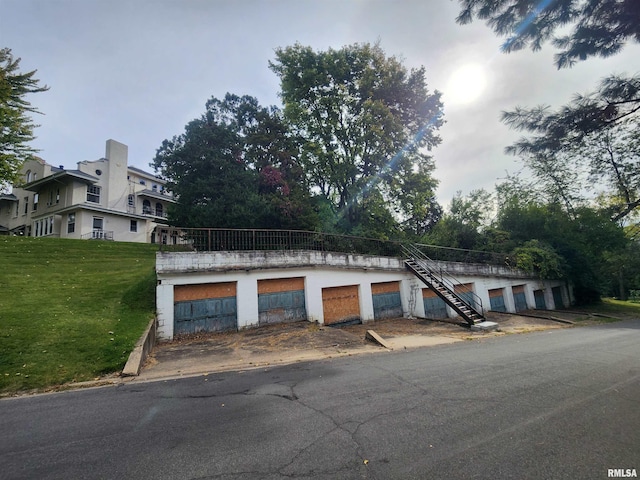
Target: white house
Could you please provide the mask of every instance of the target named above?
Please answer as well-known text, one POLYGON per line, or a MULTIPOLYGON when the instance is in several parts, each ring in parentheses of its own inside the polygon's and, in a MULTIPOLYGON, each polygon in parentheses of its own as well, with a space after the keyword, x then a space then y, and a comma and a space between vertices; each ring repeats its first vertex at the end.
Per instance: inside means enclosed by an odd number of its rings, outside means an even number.
POLYGON ((113 140, 107 140, 105 157, 97 160, 78 162, 77 169, 72 170, 51 166, 39 158, 26 162, 22 169, 24 184, 13 187, 11 194, 0 195, 0 232, 37 237, 49 236, 80 239, 102 239, 122 241, 155 243, 162 240, 156 237, 156 227, 166 225, 167 208, 174 200, 171 194, 165 190, 165 181, 152 174, 128 165, 128 146, 113 140))

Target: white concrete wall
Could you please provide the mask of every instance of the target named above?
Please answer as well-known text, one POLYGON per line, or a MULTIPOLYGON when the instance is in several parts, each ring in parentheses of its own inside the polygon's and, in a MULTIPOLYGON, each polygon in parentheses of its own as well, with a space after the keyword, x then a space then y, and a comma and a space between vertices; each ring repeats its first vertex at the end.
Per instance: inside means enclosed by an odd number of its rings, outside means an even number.
MULTIPOLYGON (((158 277, 157 297, 158 325, 158 336, 162 339, 173 339, 173 286, 181 285, 227 282, 237 282, 238 329, 258 326, 258 280, 297 277, 305 277, 305 301, 308 321, 324 323, 322 288, 359 285, 360 315, 363 322, 374 321, 373 301, 371 291, 371 283, 399 281, 403 313, 405 317, 425 317, 422 289, 427 287, 405 268, 402 259, 305 251, 291 252, 247 251, 243 252, 211 252, 201 253, 171 252, 158 252, 156 259, 156 269, 158 277)), ((474 292, 480 297, 484 311, 490 310, 489 289, 504 288, 504 299, 508 311, 516 311, 511 287, 524 284, 528 307, 535 308, 533 290, 543 289, 547 298, 551 298, 551 287, 564 284, 562 281, 543 281, 511 269, 472 265, 465 271, 464 264, 442 264, 443 269, 448 266, 457 271, 456 278, 461 283, 472 283, 474 292)), ((449 308, 449 316, 454 317, 455 313, 449 308)), ((553 302, 547 301, 547 307, 552 308, 553 302)))

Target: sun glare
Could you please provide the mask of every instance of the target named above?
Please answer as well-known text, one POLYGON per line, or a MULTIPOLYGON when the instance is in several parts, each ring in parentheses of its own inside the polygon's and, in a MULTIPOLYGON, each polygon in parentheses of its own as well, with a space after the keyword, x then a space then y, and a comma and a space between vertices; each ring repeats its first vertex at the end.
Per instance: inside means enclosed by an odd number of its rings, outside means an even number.
POLYGON ((444 97, 445 103, 454 104, 466 104, 475 101, 483 93, 486 83, 486 76, 484 67, 477 64, 464 64, 453 72, 450 77, 446 88, 444 91, 444 97))

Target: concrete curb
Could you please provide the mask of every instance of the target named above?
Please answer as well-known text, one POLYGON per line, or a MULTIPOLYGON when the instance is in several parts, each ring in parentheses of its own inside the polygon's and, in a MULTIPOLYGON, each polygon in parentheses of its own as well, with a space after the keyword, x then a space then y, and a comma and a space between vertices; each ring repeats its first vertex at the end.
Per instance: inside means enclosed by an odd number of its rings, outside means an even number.
POLYGON ((155 345, 156 335, 156 319, 154 318, 149 323, 145 331, 135 345, 122 372, 122 376, 138 376, 142 366, 151 351, 155 345))

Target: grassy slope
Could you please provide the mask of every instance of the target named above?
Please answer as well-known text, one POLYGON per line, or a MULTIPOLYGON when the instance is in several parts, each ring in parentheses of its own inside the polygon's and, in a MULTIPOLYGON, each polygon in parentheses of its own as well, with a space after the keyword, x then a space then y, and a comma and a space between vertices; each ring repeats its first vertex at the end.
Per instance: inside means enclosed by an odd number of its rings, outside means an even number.
POLYGON ((0 240, 0 394, 23 390, 38 389, 73 381, 84 381, 122 368, 133 346, 154 314, 155 282, 154 266, 156 246, 145 244, 42 238, 38 239, 2 236, 0 240))

